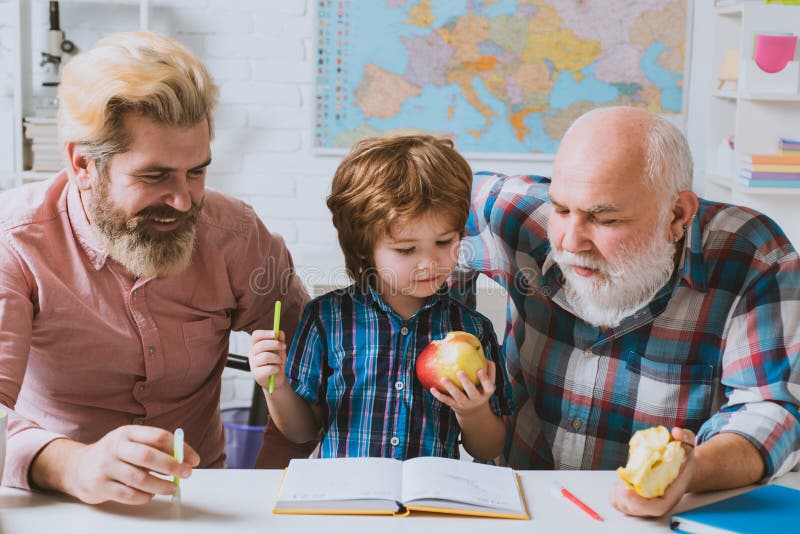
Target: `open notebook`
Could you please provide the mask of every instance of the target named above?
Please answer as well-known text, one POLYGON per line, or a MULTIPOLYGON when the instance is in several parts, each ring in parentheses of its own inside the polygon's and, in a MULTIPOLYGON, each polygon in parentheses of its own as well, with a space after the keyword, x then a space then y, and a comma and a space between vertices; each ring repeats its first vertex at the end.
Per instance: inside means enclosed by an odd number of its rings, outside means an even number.
POLYGON ((291 461, 285 473, 272 513, 313 514, 367 514, 406 515, 413 511, 521 519, 529 518, 518 478, 512 469, 437 457, 421 457, 403 461, 384 458, 297 459, 291 461))

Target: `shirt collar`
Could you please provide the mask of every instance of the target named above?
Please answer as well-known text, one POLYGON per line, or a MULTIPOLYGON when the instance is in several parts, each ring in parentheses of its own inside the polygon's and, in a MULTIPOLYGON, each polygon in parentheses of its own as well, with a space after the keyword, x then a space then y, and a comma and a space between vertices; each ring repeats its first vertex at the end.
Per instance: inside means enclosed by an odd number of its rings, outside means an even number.
POLYGON ((684 248, 682 252, 682 279, 693 289, 701 291, 707 291, 708 285, 707 271, 705 265, 705 259, 703 254, 702 231, 700 224, 699 217, 694 217, 690 227, 686 230, 684 248))
POLYGON ((565 283, 565 279, 562 270, 554 258, 552 246, 546 256, 542 268, 542 275, 538 282, 540 292, 546 296, 551 298, 559 292, 565 283))
POLYGON ((96 271, 102 269, 105 264, 108 257, 108 253, 100 242, 96 234, 94 229, 89 222, 86 216, 80 194, 77 187, 72 180, 69 181, 67 195, 67 212, 74 235, 96 271))
MULTIPOLYGON (((374 306, 383 311, 389 314, 397 314, 374 289, 373 287, 367 284, 353 284, 353 298, 359 302, 367 306, 374 306)), ((447 296, 449 287, 445 284, 435 293, 429 297, 419 311, 414 314, 414 316, 425 310, 434 306, 447 296)))

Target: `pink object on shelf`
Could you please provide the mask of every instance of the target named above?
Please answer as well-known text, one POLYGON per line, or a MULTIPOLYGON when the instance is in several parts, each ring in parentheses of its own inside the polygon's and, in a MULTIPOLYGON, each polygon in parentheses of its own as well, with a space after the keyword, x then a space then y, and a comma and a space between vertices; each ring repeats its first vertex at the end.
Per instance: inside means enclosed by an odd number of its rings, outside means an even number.
POLYGON ((776 73, 784 69, 788 62, 794 59, 798 36, 785 34, 783 35, 757 34, 755 37, 754 52, 754 59, 759 68, 765 72, 770 73, 776 73))

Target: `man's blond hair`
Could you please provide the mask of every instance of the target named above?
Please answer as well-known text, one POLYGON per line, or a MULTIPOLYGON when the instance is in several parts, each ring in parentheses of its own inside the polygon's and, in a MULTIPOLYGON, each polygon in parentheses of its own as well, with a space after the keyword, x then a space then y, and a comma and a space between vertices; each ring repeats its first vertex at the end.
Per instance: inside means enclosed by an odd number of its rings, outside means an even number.
POLYGON ((75 57, 64 68, 59 89, 58 131, 60 143, 75 142, 84 154, 95 161, 101 173, 112 156, 127 150, 131 141, 123 127, 124 116, 129 113, 143 116, 164 124, 176 126, 194 126, 204 119, 208 120, 209 134, 213 136, 212 111, 218 97, 218 89, 200 60, 184 46, 167 37, 148 32, 117 33, 99 41, 89 50, 75 57))

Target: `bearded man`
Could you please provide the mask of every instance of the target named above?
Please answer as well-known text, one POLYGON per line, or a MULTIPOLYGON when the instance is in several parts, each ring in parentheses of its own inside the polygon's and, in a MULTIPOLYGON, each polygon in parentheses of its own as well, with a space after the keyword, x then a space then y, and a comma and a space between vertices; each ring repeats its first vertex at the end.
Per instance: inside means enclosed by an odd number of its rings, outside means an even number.
POLYGON ((692 161, 686 139, 669 121, 633 108, 617 107, 592 111, 577 120, 563 138, 554 163, 552 180, 534 176, 501 176, 479 172, 473 190, 473 209, 462 249, 469 267, 489 275, 509 290, 507 324, 504 349, 517 412, 512 417, 504 461, 517 469, 613 469, 626 463, 629 439, 635 431, 661 424, 671 429, 673 437, 686 443, 687 455, 680 474, 662 498, 643 499, 619 482, 612 490, 611 501, 616 508, 631 515, 659 516, 668 512, 686 492, 738 487, 779 477, 800 460, 800 259, 780 228, 766 216, 745 208, 698 199, 691 189, 692 161))
POLYGON ((223 428, 219 408, 222 371, 227 358, 230 331, 271 328, 275 299, 282 299, 284 335, 291 338, 308 297, 294 271, 291 257, 281 238, 268 232, 249 205, 205 188, 206 169, 211 162, 212 112, 218 92, 203 64, 183 46, 165 37, 145 32, 112 35, 66 65, 60 86, 59 135, 69 166, 50 181, 5 192, 0 198, 0 403, 10 411, 4 485, 64 492, 91 504, 111 500, 131 504, 147 503, 154 495, 174 493, 173 483, 152 473, 186 478, 194 467, 222 467, 225 461, 223 428), (186 443, 184 463, 172 459, 173 430, 183 427, 186 443))

